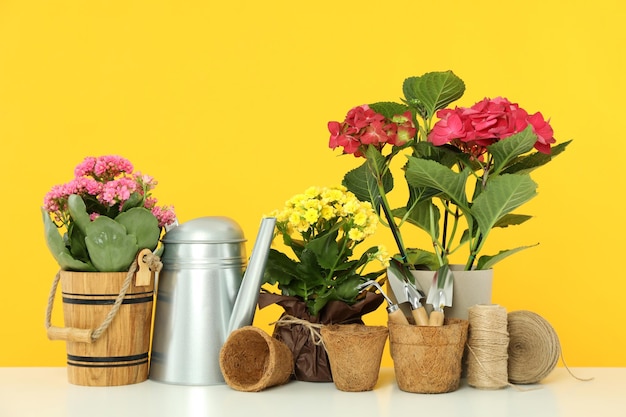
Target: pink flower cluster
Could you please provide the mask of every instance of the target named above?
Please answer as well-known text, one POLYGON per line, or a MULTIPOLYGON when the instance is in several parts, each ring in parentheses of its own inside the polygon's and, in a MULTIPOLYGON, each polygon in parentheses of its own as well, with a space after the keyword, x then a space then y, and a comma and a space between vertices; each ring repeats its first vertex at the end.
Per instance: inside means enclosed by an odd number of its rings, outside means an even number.
POLYGON ((44 197, 44 209, 53 215, 56 221, 65 225, 69 224, 69 214, 67 206, 69 195, 76 194, 97 205, 87 204, 92 220, 100 215, 111 213, 110 209, 114 208, 113 213, 121 212, 125 204, 135 192, 143 198, 143 206, 150 210, 158 220, 161 227, 173 223, 176 217, 172 206, 156 207, 157 200, 150 196, 150 191, 157 185, 157 181, 149 175, 144 175, 139 172, 133 173, 133 166, 127 159, 114 155, 98 157, 88 157, 74 169, 75 178, 68 183, 54 186, 44 197))
POLYGON ((363 105, 354 108, 349 111, 343 123, 332 121, 328 123, 328 128, 331 134, 328 146, 333 149, 342 146, 344 154, 352 154, 356 157, 364 156, 366 145, 372 145, 381 150, 385 143, 400 147, 415 136, 416 129, 409 111, 401 115, 394 116, 391 120, 376 112, 367 105, 363 105))
POLYGON ((457 107, 453 109, 443 109, 436 112, 440 120, 434 125, 428 136, 428 140, 437 146, 449 143, 478 158, 485 153, 487 146, 520 132, 530 125, 538 138, 534 146, 538 151, 546 154, 550 154, 550 144, 557 142, 553 136, 553 131, 548 121, 545 120, 540 112, 530 115, 516 104, 510 102, 505 98, 500 97, 493 99, 486 98, 469 108, 457 107))

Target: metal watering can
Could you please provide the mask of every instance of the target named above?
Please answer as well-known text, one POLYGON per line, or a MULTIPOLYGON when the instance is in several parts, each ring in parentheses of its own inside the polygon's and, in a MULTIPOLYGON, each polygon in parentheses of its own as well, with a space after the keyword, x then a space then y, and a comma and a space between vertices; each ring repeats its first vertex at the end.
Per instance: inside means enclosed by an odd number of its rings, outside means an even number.
POLYGON ((245 240, 241 228, 231 218, 214 216, 198 218, 182 224, 168 231, 163 238, 164 250, 161 260, 163 267, 159 274, 150 370, 150 379, 161 382, 184 385, 212 385, 224 383, 219 364, 219 351, 232 331, 252 323, 275 226, 276 218, 263 218, 249 263, 246 269, 245 240))

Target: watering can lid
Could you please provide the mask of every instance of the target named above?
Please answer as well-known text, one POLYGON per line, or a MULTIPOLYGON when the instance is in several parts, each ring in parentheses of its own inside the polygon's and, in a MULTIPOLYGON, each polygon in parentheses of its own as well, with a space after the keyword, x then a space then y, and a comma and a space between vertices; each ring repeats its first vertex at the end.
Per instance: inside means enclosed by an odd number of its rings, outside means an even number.
POLYGON ((219 216, 207 216, 188 221, 168 231, 161 240, 165 243, 232 243, 245 242, 243 232, 239 225, 233 220, 227 217, 219 216))

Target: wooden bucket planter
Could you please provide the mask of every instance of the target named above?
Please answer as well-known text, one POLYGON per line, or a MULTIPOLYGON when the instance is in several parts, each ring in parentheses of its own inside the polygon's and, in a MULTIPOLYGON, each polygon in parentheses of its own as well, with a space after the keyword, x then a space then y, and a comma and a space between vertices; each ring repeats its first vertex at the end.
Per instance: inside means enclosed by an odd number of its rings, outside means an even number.
POLYGON ((90 386, 112 386, 133 384, 147 380, 149 368, 149 354, 154 288, 154 272, 139 269, 140 273, 135 274, 132 269, 128 272, 82 272, 60 271, 52 287, 46 322, 49 340, 66 340, 68 381, 72 384, 90 386), (50 326, 50 318, 54 296, 60 278, 63 302, 64 328, 50 326))

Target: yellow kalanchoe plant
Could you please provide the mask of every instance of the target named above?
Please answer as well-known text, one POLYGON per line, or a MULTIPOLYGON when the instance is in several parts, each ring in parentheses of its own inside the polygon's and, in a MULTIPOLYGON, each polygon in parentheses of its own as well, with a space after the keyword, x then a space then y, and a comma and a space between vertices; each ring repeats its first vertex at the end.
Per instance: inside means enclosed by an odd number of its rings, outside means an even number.
POLYGON ((355 247, 375 232, 379 220, 370 203, 358 200, 355 195, 342 186, 328 188, 324 187, 311 187, 301 194, 295 195, 286 202, 283 208, 271 214, 277 218, 276 237, 281 236, 283 244, 291 249, 296 260, 275 249, 271 249, 265 275, 265 282, 272 284, 277 284, 283 295, 299 297, 306 302, 309 312, 315 316, 330 300, 339 300, 351 304, 357 301, 359 293, 358 285, 381 276, 388 265, 389 258, 383 245, 369 248, 357 259, 352 259, 355 247), (378 260, 384 268, 375 272, 365 273, 366 266, 373 260, 378 260))

